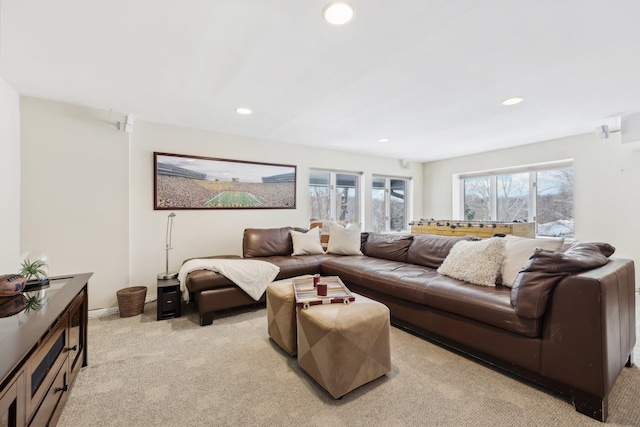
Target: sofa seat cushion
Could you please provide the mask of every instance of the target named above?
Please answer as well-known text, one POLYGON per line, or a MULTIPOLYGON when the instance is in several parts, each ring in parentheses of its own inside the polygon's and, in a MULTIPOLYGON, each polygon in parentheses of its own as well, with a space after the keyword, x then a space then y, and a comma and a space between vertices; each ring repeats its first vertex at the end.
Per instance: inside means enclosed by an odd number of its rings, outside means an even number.
POLYGON ((321 260, 327 257, 332 257, 332 255, 324 255, 281 256, 263 257, 259 259, 270 262, 280 267, 280 271, 276 278, 278 280, 309 274, 315 274, 320 272, 320 264, 321 260))
POLYGON ((529 319, 518 316, 511 304, 511 289, 502 286, 483 287, 470 284, 440 274, 430 268, 399 262, 364 257, 335 258, 323 260, 321 268, 323 274, 340 276, 347 286, 352 283, 360 287, 369 289, 471 319, 528 337, 538 337, 541 331, 541 319, 529 319))

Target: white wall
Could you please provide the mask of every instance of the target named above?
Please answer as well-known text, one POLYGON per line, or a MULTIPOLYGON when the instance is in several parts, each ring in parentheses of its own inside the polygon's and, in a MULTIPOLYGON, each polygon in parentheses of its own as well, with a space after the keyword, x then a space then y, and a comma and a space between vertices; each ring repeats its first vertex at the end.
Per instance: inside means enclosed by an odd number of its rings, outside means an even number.
MULTIPOLYGON (((23 97, 21 101, 22 162, 21 251, 40 250, 49 255, 51 276, 90 271, 95 273, 90 282, 90 309, 117 306, 116 291, 127 286, 147 285, 149 297, 155 294, 156 274, 165 270, 165 233, 168 211, 153 211, 153 151, 263 162, 297 165, 297 209, 273 210, 176 211, 170 267, 176 271, 186 257, 218 254, 241 254, 242 231, 248 227, 308 226, 308 202, 307 185, 309 168, 314 167, 363 172, 364 182, 370 186, 372 173, 414 177, 415 193, 414 216, 419 218, 422 205, 422 166, 413 164, 411 170, 402 169, 399 160, 379 158, 323 149, 303 147, 223 134, 163 125, 136 120, 132 135, 117 131, 115 123, 121 120, 123 114, 33 98, 23 97)), ((366 207, 371 205, 371 192, 365 192, 366 207)), ((365 217, 365 229, 371 218, 365 217)))
MULTIPOLYGON (((615 256, 640 261, 640 222, 637 217, 640 210, 640 151, 634 151, 628 146, 621 144, 619 133, 614 134, 607 140, 599 140, 594 133, 538 143, 514 148, 434 162, 424 164, 424 188, 428 189, 424 198, 424 217, 443 218, 452 218, 452 174, 486 170, 574 158, 574 200, 575 238, 580 241, 605 241, 617 247, 615 256)), ((636 287, 640 286, 640 280, 636 279, 636 287)))
MULTIPOLYGON (((170 270, 177 271, 184 259, 199 256, 230 254, 240 255, 243 229, 250 227, 260 228, 290 226, 309 227, 308 177, 310 168, 326 168, 349 171, 363 172, 365 187, 370 189, 372 174, 386 174, 394 176, 413 177, 414 185, 414 217, 420 217, 422 204, 422 166, 413 164, 410 170, 402 169, 399 160, 382 158, 324 149, 293 145, 231 135, 158 124, 137 120, 131 139, 131 277, 132 285, 154 285, 158 273, 165 271, 165 238, 167 215, 173 211, 153 210, 153 151, 228 159, 284 164, 297 166, 297 209, 253 210, 176 210, 173 232, 173 249, 170 253, 170 270)), ((365 191, 365 212, 371 205, 371 191, 365 191)), ((371 216, 365 218, 364 230, 370 226, 371 216)))
POLYGON ((0 210, 0 233, 2 240, 0 247, 0 274, 18 273, 20 263, 20 169, 20 98, 18 93, 0 77, 0 158, 3 164, 0 170, 0 199, 4 207, 0 210))
POLYGON ((27 97, 22 97, 21 102, 22 199, 21 208, 21 251, 41 250, 49 256, 50 275, 62 275, 86 272, 94 272, 89 284, 89 305, 91 309, 117 305, 115 291, 129 285, 128 216, 128 178, 128 134, 117 131, 113 122, 121 120, 118 113, 111 114, 112 123, 109 112, 27 97))

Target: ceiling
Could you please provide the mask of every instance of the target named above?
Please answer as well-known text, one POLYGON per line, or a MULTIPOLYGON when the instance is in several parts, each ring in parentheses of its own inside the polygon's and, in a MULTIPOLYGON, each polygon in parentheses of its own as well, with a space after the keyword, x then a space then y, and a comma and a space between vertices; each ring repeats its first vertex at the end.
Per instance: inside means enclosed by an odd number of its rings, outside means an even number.
POLYGON ((0 0, 0 76, 21 94, 131 114, 138 119, 291 143, 311 145, 413 161, 430 161, 579 134, 595 132, 595 127, 640 109, 640 0, 393 0, 349 0, 356 12, 355 20, 343 27, 325 23, 320 12, 330 0, 0 0), (501 102, 516 95, 526 98, 523 103, 508 107, 501 102), (236 106, 252 108, 253 114, 246 117, 235 113, 236 106))

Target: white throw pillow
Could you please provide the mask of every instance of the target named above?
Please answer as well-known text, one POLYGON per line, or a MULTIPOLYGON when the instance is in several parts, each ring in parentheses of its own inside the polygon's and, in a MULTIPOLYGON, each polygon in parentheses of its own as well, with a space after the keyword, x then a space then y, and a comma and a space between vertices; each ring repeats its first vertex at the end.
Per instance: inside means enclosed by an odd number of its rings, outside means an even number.
POLYGON ((323 254, 324 252, 320 240, 319 228, 315 227, 306 232, 299 232, 291 229, 291 234, 293 245, 293 251, 292 255, 308 255, 323 254))
POLYGON ((360 249, 361 243, 361 234, 359 226, 355 224, 348 225, 346 228, 336 223, 330 223, 330 232, 327 250, 327 253, 346 255, 363 255, 360 249))
POLYGON ((505 242, 505 252, 500 271, 502 279, 502 286, 512 287, 515 280, 521 269, 525 266, 529 259, 533 254, 536 248, 546 249, 548 250, 557 251, 561 249, 564 243, 564 238, 556 238, 542 239, 526 238, 510 235, 504 236, 505 242))
POLYGON ((345 226, 349 224, 343 221, 336 222, 319 220, 315 219, 311 219, 309 228, 319 227, 320 231, 320 239, 323 250, 327 250, 330 233, 330 225, 335 223, 345 226))
POLYGON ((438 273, 473 284, 485 286, 495 286, 495 282, 501 265, 505 247, 505 243, 504 238, 494 237, 492 238, 476 241, 460 241, 455 244, 441 265, 437 270, 438 273))

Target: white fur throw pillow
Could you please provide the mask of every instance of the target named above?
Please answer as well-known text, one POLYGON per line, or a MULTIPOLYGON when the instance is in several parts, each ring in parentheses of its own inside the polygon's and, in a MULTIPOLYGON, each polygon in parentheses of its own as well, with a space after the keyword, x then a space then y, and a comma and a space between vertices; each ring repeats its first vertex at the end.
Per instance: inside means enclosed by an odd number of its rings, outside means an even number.
POLYGON ((512 287, 515 280, 519 272, 527 263, 529 259, 534 253, 535 249, 538 248, 556 251, 560 250, 564 243, 564 238, 548 238, 542 239, 526 238, 510 235, 505 236, 505 253, 500 270, 503 286, 512 287))
POLYGON ((343 255, 363 255, 360 249, 361 243, 361 234, 359 226, 355 224, 348 225, 346 228, 336 223, 330 223, 330 232, 327 250, 327 253, 343 255))
POLYGON ((443 262, 441 266, 437 269, 438 273, 473 284, 485 286, 495 286, 495 282, 502 262, 505 246, 505 242, 503 238, 495 237, 478 241, 460 241, 455 244, 443 262))
POLYGON ((323 254, 324 252, 320 240, 319 228, 315 227, 305 232, 299 232, 291 229, 291 234, 293 246, 293 251, 292 255, 308 255, 323 254))

